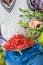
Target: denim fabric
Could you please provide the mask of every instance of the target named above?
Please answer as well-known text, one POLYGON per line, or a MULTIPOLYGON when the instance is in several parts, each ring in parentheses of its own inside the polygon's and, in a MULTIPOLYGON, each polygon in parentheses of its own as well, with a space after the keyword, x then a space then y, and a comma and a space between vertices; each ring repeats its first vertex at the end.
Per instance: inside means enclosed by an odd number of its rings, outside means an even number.
POLYGON ((22 53, 22 55, 19 54, 21 53, 14 51, 10 51, 6 52, 4 49, 5 62, 6 60, 6 65, 43 65, 43 54, 42 49, 40 44, 37 44, 31 47, 21 51, 22 53))

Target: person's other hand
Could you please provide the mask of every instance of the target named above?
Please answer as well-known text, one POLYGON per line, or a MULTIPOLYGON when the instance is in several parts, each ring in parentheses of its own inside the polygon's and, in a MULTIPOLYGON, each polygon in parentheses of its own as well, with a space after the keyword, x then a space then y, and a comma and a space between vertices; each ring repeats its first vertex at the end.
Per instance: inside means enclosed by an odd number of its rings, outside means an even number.
POLYGON ((30 22, 29 25, 30 28, 35 29, 38 25, 43 24, 43 22, 34 20, 30 22))

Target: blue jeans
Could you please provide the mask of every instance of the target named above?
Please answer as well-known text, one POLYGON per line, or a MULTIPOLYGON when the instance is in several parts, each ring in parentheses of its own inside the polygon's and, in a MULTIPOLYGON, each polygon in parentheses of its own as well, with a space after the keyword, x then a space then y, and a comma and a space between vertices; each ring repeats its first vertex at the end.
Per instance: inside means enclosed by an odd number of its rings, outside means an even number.
POLYGON ((31 47, 21 51, 22 53, 22 55, 19 54, 21 53, 14 51, 7 51, 9 52, 4 51, 5 61, 6 61, 6 65, 43 65, 43 54, 42 49, 40 44, 37 44, 31 47))

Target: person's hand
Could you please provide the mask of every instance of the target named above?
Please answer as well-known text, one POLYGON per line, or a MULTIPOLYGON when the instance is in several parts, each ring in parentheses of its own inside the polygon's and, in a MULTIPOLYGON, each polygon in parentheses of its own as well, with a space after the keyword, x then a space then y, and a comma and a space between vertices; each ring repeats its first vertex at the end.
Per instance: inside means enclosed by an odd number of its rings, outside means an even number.
POLYGON ((43 24, 43 22, 34 20, 29 23, 29 27, 33 29, 37 27, 38 25, 43 24))

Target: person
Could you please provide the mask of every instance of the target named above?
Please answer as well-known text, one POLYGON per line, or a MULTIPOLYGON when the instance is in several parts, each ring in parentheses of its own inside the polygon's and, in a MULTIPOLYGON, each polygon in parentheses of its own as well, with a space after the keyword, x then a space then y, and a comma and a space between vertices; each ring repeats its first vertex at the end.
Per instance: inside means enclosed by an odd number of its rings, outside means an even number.
MULTIPOLYGON (((16 5, 12 7, 14 8, 10 11, 10 14, 0 3, 0 18, 1 30, 3 37, 7 40, 8 40, 15 34, 21 33, 20 34, 22 33, 23 35, 25 32, 23 31, 26 31, 22 28, 18 26, 20 25, 17 24, 19 20, 19 18, 18 18, 20 13, 18 8, 26 8, 27 10, 27 7, 26 0, 17 0, 15 4, 16 5), (24 5, 25 5, 25 6, 24 7, 24 5)), ((20 55, 20 53, 16 51, 11 51, 11 50, 7 52, 7 51, 3 49, 5 59, 6 63, 6 65, 43 65, 43 53, 41 45, 38 43, 33 46, 29 48, 25 49, 21 51, 22 53, 22 55, 20 55)), ((31 21, 29 25, 32 29, 32 27, 35 28, 37 28, 35 27, 39 24, 38 21, 32 21, 32 23, 31 21), (37 25, 35 25, 36 22, 37 25), (33 24, 33 22, 34 22, 34 23, 33 24), (31 26, 31 24, 32 24, 32 25, 31 26)), ((4 2, 3 2, 3 3, 7 4, 4 2)), ((8 4, 7 0, 6 1, 8 4)), ((4 6, 5 6, 5 5, 4 4, 4 6)), ((41 23, 40 22, 40 24, 41 24, 41 23)))
POLYGON ((9 3, 13 0, 3 0, 7 3, 9 3))

